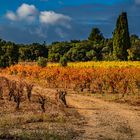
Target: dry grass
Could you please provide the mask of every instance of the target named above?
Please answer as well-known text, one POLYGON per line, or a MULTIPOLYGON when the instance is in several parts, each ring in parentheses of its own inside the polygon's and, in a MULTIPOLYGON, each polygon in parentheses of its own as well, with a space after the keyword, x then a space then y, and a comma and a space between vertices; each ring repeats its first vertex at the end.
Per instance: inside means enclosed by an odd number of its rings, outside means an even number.
POLYGON ((17 85, 16 86, 12 95, 14 97, 9 100, 9 83, 12 81, 6 78, 9 81, 6 84, 2 78, 1 83, 5 83, 2 87, 3 88, 2 97, 4 97, 0 99, 0 139, 12 140, 17 139, 44 140, 48 139, 55 140, 71 139, 77 134, 73 128, 73 125, 75 121, 77 121, 75 116, 71 111, 63 106, 60 106, 48 97, 44 95, 43 94, 41 90, 39 95, 36 91, 37 90, 33 90, 29 91, 33 93, 30 94, 31 96, 29 101, 28 95, 27 82, 25 85, 25 81, 21 83, 20 81, 15 81, 17 85), (15 94, 17 94, 17 88, 19 92, 20 88, 21 89, 20 93, 22 93, 22 96, 20 96, 20 104, 17 110, 17 101, 15 101, 15 94), (43 111, 42 108, 42 101, 46 101, 43 105, 43 111))

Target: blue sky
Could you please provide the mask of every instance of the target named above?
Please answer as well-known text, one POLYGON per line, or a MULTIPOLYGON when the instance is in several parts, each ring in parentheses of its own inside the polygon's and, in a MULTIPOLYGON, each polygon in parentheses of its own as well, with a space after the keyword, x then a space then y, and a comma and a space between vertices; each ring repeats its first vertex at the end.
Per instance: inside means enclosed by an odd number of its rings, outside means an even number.
POLYGON ((38 42, 42 43, 44 41, 48 42, 68 40, 77 39, 86 39, 90 32, 93 27, 96 27, 100 28, 105 37, 111 37, 113 31, 115 27, 117 17, 122 11, 126 11, 128 14, 129 25, 129 29, 131 34, 136 34, 140 35, 140 0, 0 0, 0 38, 10 41, 13 41, 17 43, 27 43, 38 42))

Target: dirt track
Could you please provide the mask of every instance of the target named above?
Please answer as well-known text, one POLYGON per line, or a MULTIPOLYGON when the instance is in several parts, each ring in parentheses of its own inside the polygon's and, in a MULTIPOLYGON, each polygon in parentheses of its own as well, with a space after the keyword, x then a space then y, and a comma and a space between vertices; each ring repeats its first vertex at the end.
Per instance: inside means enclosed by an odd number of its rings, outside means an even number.
POLYGON ((76 140, 140 140, 140 108, 138 107, 134 107, 122 104, 107 102, 97 99, 90 97, 79 95, 70 95, 67 97, 68 103, 69 105, 74 107, 85 119, 86 123, 81 128, 84 133, 76 138, 76 140))

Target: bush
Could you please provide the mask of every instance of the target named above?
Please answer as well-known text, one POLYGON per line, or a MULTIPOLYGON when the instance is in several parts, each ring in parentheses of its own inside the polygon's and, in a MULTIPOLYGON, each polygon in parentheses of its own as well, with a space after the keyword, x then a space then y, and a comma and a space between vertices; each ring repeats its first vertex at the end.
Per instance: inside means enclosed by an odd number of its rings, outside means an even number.
POLYGON ((61 66, 65 67, 66 65, 67 67, 67 58, 63 56, 63 57, 60 58, 60 62, 59 62, 61 66))
POLYGON ((42 67, 46 67, 47 65, 47 59, 43 57, 39 57, 37 62, 38 66, 42 67))

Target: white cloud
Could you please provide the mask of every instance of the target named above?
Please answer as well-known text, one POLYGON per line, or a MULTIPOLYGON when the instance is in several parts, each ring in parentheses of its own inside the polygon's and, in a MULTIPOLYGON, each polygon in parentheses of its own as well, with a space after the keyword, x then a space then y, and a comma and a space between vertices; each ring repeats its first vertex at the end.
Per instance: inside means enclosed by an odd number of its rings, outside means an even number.
POLYGON ((6 14, 6 17, 11 20, 13 21, 17 20, 17 17, 14 12, 10 11, 9 10, 6 14))
POLYGON ((37 14, 37 10, 35 6, 34 5, 30 5, 23 3, 25 4, 23 4, 17 9, 15 13, 11 11, 9 11, 6 13, 6 17, 10 20, 14 21, 17 20, 24 20, 29 22, 33 22, 35 19, 37 14))
POLYGON ((53 11, 44 11, 40 12, 40 17, 39 15, 40 22, 44 24, 48 24, 53 25, 63 23, 67 21, 70 21, 72 19, 70 17, 62 14, 56 13, 53 11))
POLYGON ((40 21, 36 21, 44 25, 59 25, 64 27, 68 29, 72 28, 71 27, 71 24, 70 26, 69 21, 71 21, 71 18, 69 16, 59 13, 57 13, 53 11, 40 11, 33 5, 31 5, 23 3, 20 7, 19 6, 15 12, 12 11, 8 11, 5 16, 8 19, 12 21, 24 21, 28 23, 32 23, 38 19, 40 21))
POLYGON ((17 10, 17 14, 19 18, 23 19, 31 16, 32 17, 36 15, 37 11, 36 7, 34 5, 22 4, 17 10))

